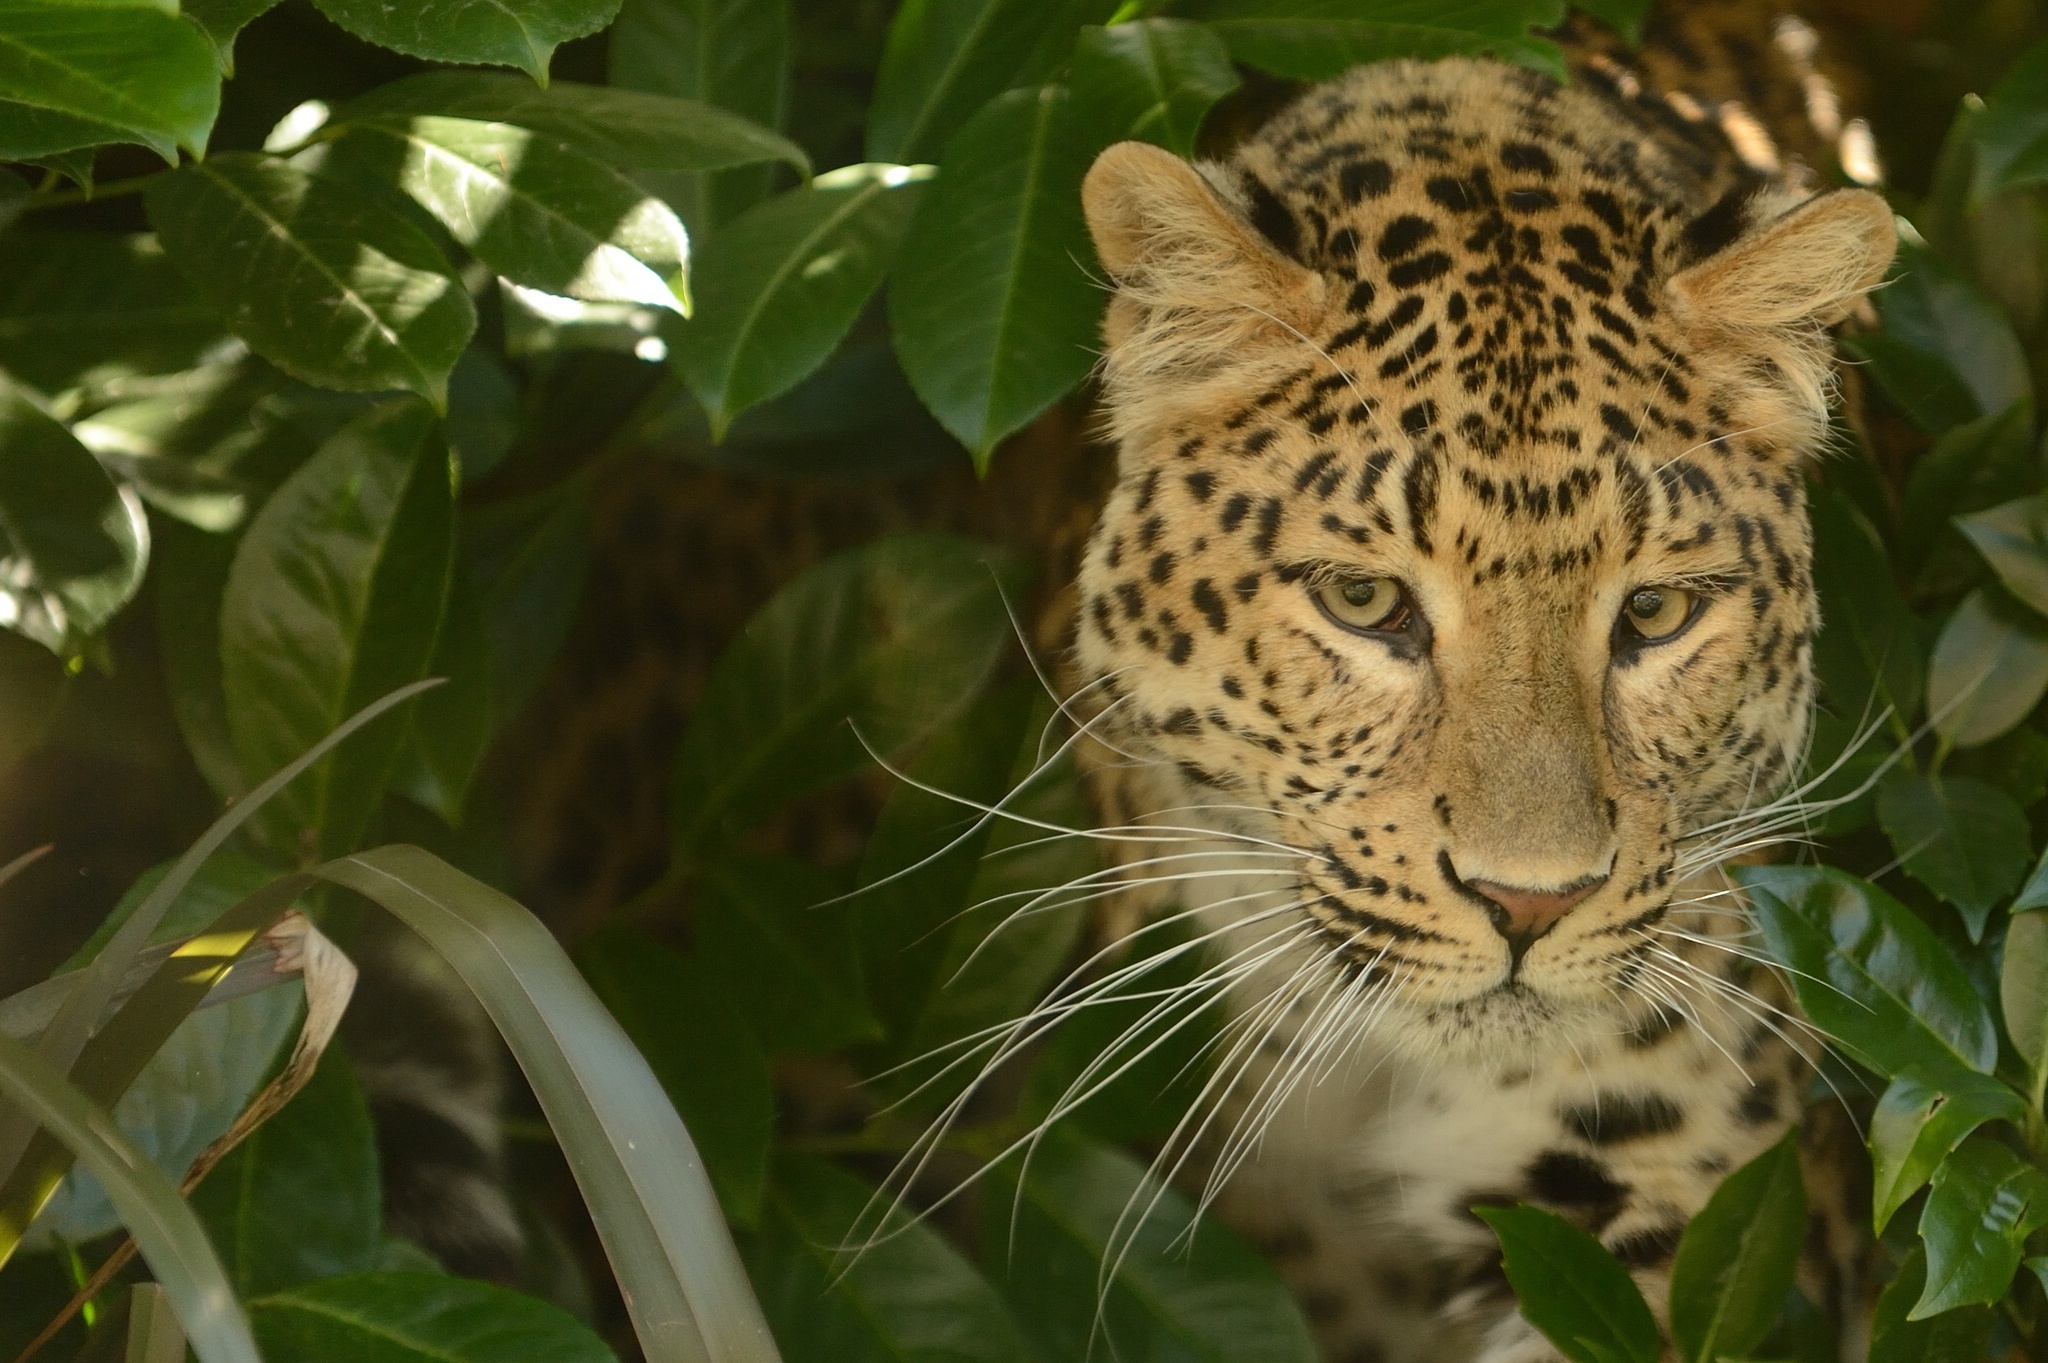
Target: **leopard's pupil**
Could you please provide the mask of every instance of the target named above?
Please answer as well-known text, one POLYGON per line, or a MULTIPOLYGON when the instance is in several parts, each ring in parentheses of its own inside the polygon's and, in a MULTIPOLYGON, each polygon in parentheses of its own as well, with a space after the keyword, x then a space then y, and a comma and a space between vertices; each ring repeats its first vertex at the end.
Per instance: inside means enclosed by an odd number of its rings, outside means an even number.
POLYGON ((1653 590, 1643 590, 1633 594, 1630 605, 1630 612, 1641 619, 1653 619, 1663 608, 1664 601, 1661 593, 1653 590))
POLYGON ((1379 592, 1379 583, 1372 581, 1346 583, 1341 591, 1346 602, 1352 606, 1363 607, 1371 604, 1379 592))

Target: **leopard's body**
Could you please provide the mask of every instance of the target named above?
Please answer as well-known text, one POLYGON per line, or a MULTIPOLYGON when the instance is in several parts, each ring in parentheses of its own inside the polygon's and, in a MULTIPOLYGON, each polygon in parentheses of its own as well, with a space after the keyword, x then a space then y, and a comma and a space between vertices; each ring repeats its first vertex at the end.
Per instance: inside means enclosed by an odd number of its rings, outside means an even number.
MULTIPOLYGON (((1799 768, 1814 699, 1810 650, 1817 624, 1803 483, 1826 435, 1831 326, 1881 274, 1893 247, 1882 202, 1852 189, 1807 197, 1843 126, 1805 30, 1744 1, 1659 7, 1639 55, 1588 24, 1572 32, 1573 84, 1483 59, 1374 65, 1307 93, 1222 160, 1195 168, 1153 148, 1112 147, 1086 187, 1092 231, 1113 283, 1100 405, 1117 466, 1065 611, 1060 649, 1104 825, 1179 829, 1118 844, 1126 860, 1202 872, 1120 900, 1112 935, 1169 902, 1194 912, 1239 1003, 1218 1115, 1191 1152, 1221 1180, 1220 1213, 1263 1245, 1301 1295, 1331 1363, 1550 1360, 1557 1356, 1515 1313, 1475 1204, 1526 1199, 1574 1216, 1634 1267, 1657 1307, 1679 1231, 1724 1176, 1797 1121, 1810 1078, 1809 1048, 1774 975, 1754 967, 1720 863, 1799 768), (1331 590, 1367 581, 1399 584, 1398 628, 1350 628, 1327 608, 1331 590), (1630 641, 1621 618, 1643 588, 1687 594, 1698 606, 1665 642, 1630 641)), ((1818 1196, 1803 1285, 1823 1308, 1844 1309, 1856 1291, 1844 1199, 1818 1196)), ((759 581, 685 650, 685 693, 720 635, 803 558, 774 543, 759 581)), ((1002 527, 1005 504, 960 487, 908 522, 1002 527)), ((603 851, 613 884, 564 886, 565 899, 614 900, 640 847, 603 851)), ((683 533, 731 538, 727 512, 700 498, 683 508, 683 533)), ((658 850, 658 817, 613 809, 584 830, 635 828, 658 850)), ((670 677, 647 693, 673 732, 678 687, 670 677)), ((571 826, 530 799, 524 827, 571 826)), ((1043 497, 1031 537, 1066 519, 1043 497)))

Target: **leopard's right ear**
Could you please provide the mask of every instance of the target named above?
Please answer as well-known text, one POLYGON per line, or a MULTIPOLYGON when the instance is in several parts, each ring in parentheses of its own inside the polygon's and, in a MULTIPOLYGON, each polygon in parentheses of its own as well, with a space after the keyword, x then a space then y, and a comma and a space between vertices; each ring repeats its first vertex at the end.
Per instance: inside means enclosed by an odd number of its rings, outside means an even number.
POLYGON ((1249 345, 1310 328, 1325 303, 1322 276, 1282 254, 1193 166, 1163 149, 1137 141, 1112 145, 1097 158, 1082 185, 1083 206, 1099 258, 1118 288, 1105 323, 1111 382, 1195 378, 1226 361, 1245 357, 1249 345))

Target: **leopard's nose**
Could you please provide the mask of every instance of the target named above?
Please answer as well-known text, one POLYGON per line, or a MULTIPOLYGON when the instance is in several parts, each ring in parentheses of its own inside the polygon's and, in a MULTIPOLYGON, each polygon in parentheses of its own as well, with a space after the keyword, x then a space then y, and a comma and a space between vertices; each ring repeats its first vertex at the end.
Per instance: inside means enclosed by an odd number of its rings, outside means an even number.
POLYGON ((1482 879, 1467 880, 1468 887, 1496 905, 1501 912, 1494 919, 1495 927, 1512 942, 1525 946, 1539 938, 1569 911, 1597 891, 1608 879, 1605 873, 1584 877, 1558 889, 1538 889, 1506 885, 1482 879))

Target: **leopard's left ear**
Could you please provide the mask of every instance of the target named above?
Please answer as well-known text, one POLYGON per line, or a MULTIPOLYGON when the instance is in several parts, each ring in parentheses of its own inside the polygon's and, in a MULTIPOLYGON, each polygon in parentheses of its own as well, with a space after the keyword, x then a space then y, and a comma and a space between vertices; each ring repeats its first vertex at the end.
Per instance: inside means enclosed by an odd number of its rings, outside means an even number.
POLYGON ((1824 192, 1748 230, 1728 246, 1673 276, 1666 287, 1679 315, 1685 322, 1741 330, 1818 324, 1824 326, 1843 320, 1860 296, 1880 282, 1896 251, 1896 235, 1890 208, 1881 197, 1864 189, 1841 189, 1824 192))

